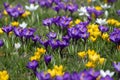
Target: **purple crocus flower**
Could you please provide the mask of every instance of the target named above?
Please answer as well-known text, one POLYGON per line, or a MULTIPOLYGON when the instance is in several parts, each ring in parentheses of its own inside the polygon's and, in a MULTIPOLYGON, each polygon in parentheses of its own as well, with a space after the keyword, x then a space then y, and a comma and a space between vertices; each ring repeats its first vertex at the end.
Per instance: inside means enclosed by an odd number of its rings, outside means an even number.
POLYGON ((107 75, 106 77, 99 79, 102 80, 114 80, 114 79, 107 75))
POLYGON ((58 44, 61 49, 62 49, 69 45, 69 43, 67 41, 63 40, 62 41, 58 41, 58 44))
POLYGON ((25 28, 23 31, 23 35, 24 37, 29 39, 29 38, 34 36, 34 32, 37 30, 33 28, 25 28))
POLYGON ((120 10, 117 10, 116 12, 120 17, 120 10))
POLYGON ((71 80, 80 80, 79 77, 78 73, 77 72, 73 72, 71 75, 71 80))
POLYGON ((48 38, 51 39, 55 39, 57 36, 58 35, 54 32, 49 32, 47 35, 48 38))
POLYGON ((89 14, 92 15, 94 13, 95 9, 94 7, 87 7, 86 9, 89 14))
POLYGON ((15 7, 13 8, 8 7, 6 10, 8 14, 12 17, 16 18, 20 15, 19 14, 16 8, 15 7))
POLYGON ((44 60, 47 66, 51 61, 52 57, 52 56, 49 55, 45 55, 44 58, 44 60))
POLYGON ((71 17, 62 16, 59 22, 58 23, 60 24, 58 24, 62 29, 66 28, 65 29, 69 27, 69 23, 73 20, 72 19, 71 17))
POLYGON ((61 76, 57 76, 56 75, 55 80, 63 80, 63 77, 61 76))
POLYGON ((45 40, 40 39, 39 41, 41 45, 42 44, 47 50, 47 48, 49 44, 49 40, 45 39, 45 40))
POLYGON ((44 0, 39 0, 38 3, 41 7, 45 7, 46 5, 46 1, 44 0))
POLYGON ((7 26, 3 26, 2 29, 5 33, 9 34, 9 31, 10 33, 13 29, 13 27, 9 25, 7 26))
POLYGON ((46 3, 46 7, 50 8, 51 6, 52 8, 53 0, 47 0, 46 3))
POLYGON ((102 11, 95 10, 94 13, 96 18, 102 15, 104 12, 102 11))
POLYGON ((86 25, 78 24, 75 26, 81 33, 83 33, 87 32, 87 29, 86 25))
POLYGON ((117 1, 118 0, 107 0, 108 3, 113 3, 117 1))
POLYGON ((58 40, 49 40, 49 45, 51 46, 53 50, 59 47, 58 40))
POLYGON ((63 80, 71 80, 71 74, 69 72, 65 72, 63 76, 63 80))
POLYGON ((54 2, 56 5, 62 1, 60 0, 54 0, 54 2))
POLYGON ((49 73, 45 74, 45 73, 41 71, 42 72, 38 72, 37 71, 36 76, 38 80, 51 80, 51 77, 49 73))
POLYGON ((59 8, 65 11, 67 11, 67 7, 65 3, 64 2, 60 2, 57 4, 59 7, 59 8))
POLYGON ((5 9, 9 7, 10 5, 9 4, 5 2, 4 5, 4 7, 5 9))
POLYGON ((0 39, 0 46, 1 48, 4 44, 3 40, 0 39))
POLYGON ((39 42, 40 37, 37 35, 36 35, 32 37, 32 40, 36 43, 38 40, 39 42))
POLYGON ((23 14, 25 12, 23 8, 23 6, 22 6, 19 4, 14 7, 7 7, 6 10, 8 14, 12 17, 16 18, 23 14))
POLYGON ((16 8, 18 12, 20 17, 25 11, 26 10, 24 10, 22 5, 18 4, 16 7, 16 8))
POLYGON ((88 72, 92 77, 96 80, 96 78, 100 75, 100 71, 96 71, 93 69, 89 69, 88 72))
POLYGON ((87 9, 86 7, 87 11, 90 15, 95 14, 95 17, 98 17, 104 13, 105 12, 97 10, 93 7, 87 7, 87 9))
POLYGON ((109 37, 111 41, 117 44, 119 44, 120 42, 120 30, 116 28, 115 28, 113 32, 111 34, 110 32, 110 37, 109 37))
POLYGON ((57 5, 53 7, 53 11, 54 9, 58 14, 60 10, 60 7, 57 5))
POLYGON ((64 36, 62 36, 62 40, 66 40, 64 41, 68 42, 70 41, 70 36, 66 35, 64 36))
POLYGON ((68 29, 68 34, 71 38, 78 39, 80 38, 79 34, 80 32, 77 28, 73 27, 73 28, 68 29))
POLYGON ((34 60, 30 62, 29 61, 26 67, 33 70, 35 72, 36 72, 37 68, 39 64, 38 65, 38 61, 34 60))
POLYGON ((31 4, 35 4, 36 0, 29 0, 27 1, 31 4))
POLYGON ((94 80, 94 77, 91 76, 88 72, 89 71, 83 70, 85 71, 81 71, 79 74, 79 80, 94 80))
POLYGON ((53 19, 52 18, 48 18, 48 19, 43 20, 43 25, 46 26, 50 27, 52 25, 52 21, 53 19))
POLYGON ((88 39, 88 38, 90 34, 87 32, 83 32, 85 33, 81 33, 79 34, 81 38, 85 40, 88 39))
POLYGON ((105 26, 99 26, 99 29, 102 33, 105 32, 109 31, 109 28, 105 26))
POLYGON ((14 30, 13 30, 15 35, 18 37, 21 37, 22 39, 23 35, 23 28, 19 27, 18 28, 14 28, 14 30))
POLYGON ((120 73, 120 62, 116 63, 114 61, 113 66, 114 67, 116 71, 120 73))
POLYGON ((76 11, 78 10, 78 5, 76 4, 68 4, 67 7, 67 11, 68 9, 71 13, 71 14, 76 11))
POLYGON ((58 16, 53 18, 53 23, 58 26, 59 22, 61 18, 62 17, 58 16))

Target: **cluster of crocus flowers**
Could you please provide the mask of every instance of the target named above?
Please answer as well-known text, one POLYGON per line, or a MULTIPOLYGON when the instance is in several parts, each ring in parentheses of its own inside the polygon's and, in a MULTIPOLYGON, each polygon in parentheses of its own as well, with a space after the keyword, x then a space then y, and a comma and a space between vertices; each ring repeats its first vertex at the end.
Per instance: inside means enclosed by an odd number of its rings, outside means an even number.
POLYGON ((1 71, 0 72, 0 80, 9 80, 9 75, 7 71, 5 70, 1 71))
POLYGON ((82 58, 83 59, 88 57, 88 62, 86 63, 86 67, 92 68, 96 67, 96 65, 100 64, 101 65, 105 62, 105 58, 100 57, 100 54, 99 54, 93 50, 90 50, 86 51, 78 52, 78 56, 82 58))
POLYGON ((38 80, 107 80, 105 79, 109 80, 113 80, 112 76, 114 75, 114 72, 110 72, 108 69, 105 73, 103 70, 97 71, 95 71, 95 70, 91 68, 87 70, 85 70, 78 72, 75 71, 71 73, 67 72, 65 72, 63 66, 61 65, 59 66, 55 65, 53 69, 49 69, 46 71, 45 72, 43 71, 38 72, 37 70, 38 66, 39 65, 37 61, 34 60, 32 61, 27 64, 27 68, 31 69, 31 71, 32 69, 34 73, 38 80))
POLYGON ((99 26, 95 24, 91 24, 87 26, 88 31, 90 34, 90 40, 94 41, 92 42, 96 41, 97 38, 101 35, 101 31, 99 30, 99 26))
POLYGON ((43 25, 46 26, 50 27, 51 26, 53 25, 51 24, 55 24, 57 26, 62 27, 60 28, 65 29, 69 27, 69 23, 73 20, 72 19, 71 17, 63 16, 59 17, 61 16, 56 16, 58 17, 44 19, 43 21, 43 25))
POLYGON ((58 14, 60 10, 64 10, 65 12, 68 11, 71 13, 76 12, 78 8, 78 5, 75 3, 69 2, 69 0, 66 4, 65 1, 59 0, 45 0, 47 1, 43 0, 39 0, 38 3, 41 7, 44 7, 51 8, 57 12, 58 14))
POLYGON ((120 22, 118 20, 114 19, 108 19, 107 22, 108 24, 113 26, 113 25, 117 27, 119 27, 120 26, 120 22))
POLYGON ((96 18, 100 16, 104 13, 102 10, 98 10, 94 8, 96 7, 92 7, 88 6, 90 7, 82 7, 79 9, 78 10, 80 16, 83 16, 96 18))
POLYGON ((41 57, 41 55, 45 53, 47 51, 43 48, 36 48, 38 49, 34 52, 34 56, 30 57, 30 61, 34 61, 33 60, 39 61, 41 57))
POLYGON ((19 4, 13 7, 9 4, 8 3, 4 3, 4 6, 7 13, 8 14, 12 17, 16 18, 22 15, 24 12, 23 6, 19 4))

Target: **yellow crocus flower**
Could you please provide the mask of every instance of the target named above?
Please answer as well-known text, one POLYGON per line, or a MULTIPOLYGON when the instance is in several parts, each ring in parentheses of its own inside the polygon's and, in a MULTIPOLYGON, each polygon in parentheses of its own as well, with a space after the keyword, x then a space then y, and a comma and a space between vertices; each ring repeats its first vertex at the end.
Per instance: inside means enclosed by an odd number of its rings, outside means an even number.
POLYGON ((9 80, 9 75, 7 71, 5 69, 4 71, 0 71, 0 80, 9 80))
POLYGON ((43 54, 44 53, 47 51, 43 48, 37 48, 37 50, 38 52, 43 54))
POLYGON ((0 30, 0 34, 3 34, 3 31, 1 27, 0 30))
POLYGON ((3 12, 3 15, 8 15, 7 11, 5 9, 3 12))
POLYGON ((93 62, 89 61, 85 64, 86 66, 86 67, 90 68, 94 68, 95 66, 95 64, 93 62))
POLYGON ((93 55, 89 55, 89 60, 95 62, 99 60, 100 56, 99 54, 95 54, 93 55))
POLYGON ((30 15, 32 13, 30 11, 26 11, 22 14, 22 18, 23 16, 24 18, 30 15))
POLYGON ((80 19, 76 19, 75 22, 75 24, 78 24, 82 21, 80 19))
POLYGON ((18 27, 19 26, 19 22, 15 21, 14 21, 10 24, 13 26, 18 27))
POLYGON ((95 9, 100 11, 101 9, 102 11, 102 7, 98 6, 95 6, 95 9))
POLYGON ((101 37, 102 37, 103 40, 107 40, 109 37, 108 33, 103 33, 101 37))
POLYGON ((54 68, 53 70, 49 69, 48 70, 47 72, 52 76, 50 77, 55 77, 56 75, 54 68))
POLYGON ((105 62, 105 58, 100 58, 99 61, 100 64, 103 64, 105 62))
POLYGON ((91 36, 90 35, 90 40, 94 42, 96 41, 97 37, 91 36))
POLYGON ((87 51, 88 55, 93 55, 97 53, 93 50, 88 49, 90 50, 87 51))
POLYGON ((56 76, 62 76, 64 73, 61 71, 57 71, 56 69, 56 76))
POLYGON ((84 58, 86 56, 86 52, 84 51, 80 52, 78 52, 78 56, 82 58, 84 58))

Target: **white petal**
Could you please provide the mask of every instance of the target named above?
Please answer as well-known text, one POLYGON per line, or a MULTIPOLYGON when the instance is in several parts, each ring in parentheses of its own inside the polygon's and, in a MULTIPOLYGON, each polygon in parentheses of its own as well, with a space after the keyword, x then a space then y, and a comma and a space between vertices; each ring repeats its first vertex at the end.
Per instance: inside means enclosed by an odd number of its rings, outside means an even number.
POLYGON ((18 49, 20 48, 21 44, 19 43, 15 43, 15 48, 18 49))
POLYGON ((114 72, 110 72, 112 73, 108 76, 112 77, 114 74, 114 72))
POLYGON ((102 70, 100 70, 100 75, 103 77, 107 76, 106 75, 104 71, 102 70))
POLYGON ((105 15, 107 19, 108 16, 108 11, 105 11, 105 15))
POLYGON ((29 6, 25 6, 25 7, 28 11, 30 9, 29 6))
POLYGON ((40 6, 38 5, 37 5, 33 8, 35 8, 35 10, 40 6))
POLYGON ((80 16, 84 15, 84 13, 79 13, 80 16))

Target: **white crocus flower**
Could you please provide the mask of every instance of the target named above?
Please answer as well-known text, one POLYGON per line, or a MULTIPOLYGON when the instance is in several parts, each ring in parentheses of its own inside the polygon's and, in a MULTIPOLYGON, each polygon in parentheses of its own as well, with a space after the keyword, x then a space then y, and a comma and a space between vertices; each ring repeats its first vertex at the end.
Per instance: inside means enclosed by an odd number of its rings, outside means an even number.
POLYGON ((19 26, 23 28, 23 29, 27 27, 27 23, 23 22, 19 25, 19 26))
POLYGON ((101 5, 101 6, 103 9, 107 9, 111 7, 110 5, 104 4, 105 5, 101 5))
POLYGON ((86 15, 84 16, 89 16, 89 14, 86 9, 86 7, 82 7, 79 9, 78 10, 80 16, 86 15))
POLYGON ((26 9, 30 11, 34 11, 38 9, 37 8, 40 6, 38 5, 35 6, 34 4, 30 4, 30 6, 25 6, 26 9))
POLYGON ((100 24, 98 25, 103 25, 107 24, 107 23, 106 19, 102 19, 100 18, 98 19, 97 17, 96 23, 100 24))
POLYGON ((19 49, 21 46, 21 44, 19 43, 15 43, 15 49, 19 49))
POLYGON ((114 72, 110 72, 110 70, 105 70, 107 71, 100 70, 100 74, 102 77, 106 77, 107 75, 111 77, 114 75, 114 72))
POLYGON ((108 13, 107 9, 104 13, 106 18, 107 18, 109 13, 108 13))

